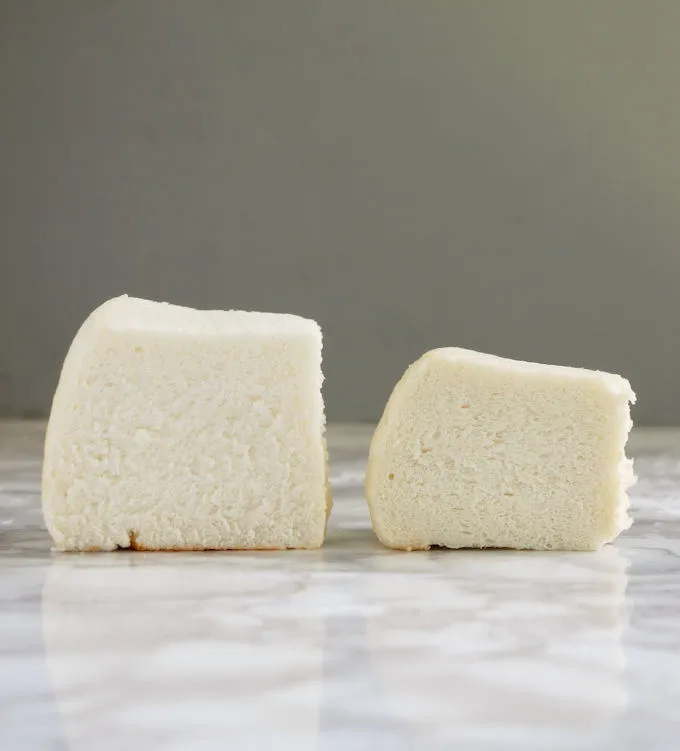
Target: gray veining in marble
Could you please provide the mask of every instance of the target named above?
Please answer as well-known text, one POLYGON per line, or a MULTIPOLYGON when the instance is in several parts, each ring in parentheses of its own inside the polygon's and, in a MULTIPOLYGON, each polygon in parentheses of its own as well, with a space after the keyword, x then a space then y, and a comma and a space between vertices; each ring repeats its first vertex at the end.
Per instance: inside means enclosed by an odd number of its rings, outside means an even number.
POLYGON ((335 504, 325 548, 316 552, 256 553, 133 553, 63 555, 52 553, 39 511, 39 473, 43 425, 27 423, 0 423, 0 747, 1 751, 144 749, 293 749, 297 751, 449 749, 502 751, 680 749, 680 431, 637 432, 631 445, 640 479, 632 495, 635 524, 629 532, 599 553, 536 553, 501 551, 436 551, 410 554, 384 550, 373 536, 361 488, 368 436, 367 428, 347 426, 330 429, 335 504))

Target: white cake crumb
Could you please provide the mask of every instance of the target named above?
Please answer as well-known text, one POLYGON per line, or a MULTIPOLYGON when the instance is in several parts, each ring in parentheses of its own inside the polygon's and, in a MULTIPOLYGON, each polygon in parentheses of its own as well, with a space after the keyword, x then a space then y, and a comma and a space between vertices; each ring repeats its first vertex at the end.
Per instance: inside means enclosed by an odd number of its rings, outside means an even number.
POLYGON ((320 328, 314 321, 290 315, 236 311, 203 311, 123 296, 106 302, 89 316, 75 338, 64 363, 47 430, 42 490, 44 519, 59 551, 110 550, 129 547, 146 550, 318 548, 323 542, 330 501, 324 431, 320 328))
POLYGON ((409 367, 393 392, 371 443, 365 490, 374 528, 381 541, 388 547, 411 550, 441 546, 451 548, 507 548, 549 550, 596 550, 629 527, 627 490, 635 481, 631 461, 625 457, 625 446, 631 425, 629 403, 636 399, 627 379, 608 373, 510 360, 457 348, 433 349, 409 367))

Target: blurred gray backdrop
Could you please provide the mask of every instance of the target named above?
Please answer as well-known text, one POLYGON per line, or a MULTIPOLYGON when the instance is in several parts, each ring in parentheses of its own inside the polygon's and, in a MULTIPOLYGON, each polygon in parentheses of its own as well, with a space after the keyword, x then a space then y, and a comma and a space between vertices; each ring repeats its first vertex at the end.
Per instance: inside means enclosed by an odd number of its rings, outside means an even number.
POLYGON ((638 393, 637 422, 680 423, 680 8, 678 0, 287 0, 0 0, 0 413, 31 416, 46 413, 68 343, 89 310, 121 292, 195 306, 294 312, 319 319, 324 329, 328 418, 374 420, 404 367, 429 347, 455 344, 519 358, 613 370, 627 375, 638 393))

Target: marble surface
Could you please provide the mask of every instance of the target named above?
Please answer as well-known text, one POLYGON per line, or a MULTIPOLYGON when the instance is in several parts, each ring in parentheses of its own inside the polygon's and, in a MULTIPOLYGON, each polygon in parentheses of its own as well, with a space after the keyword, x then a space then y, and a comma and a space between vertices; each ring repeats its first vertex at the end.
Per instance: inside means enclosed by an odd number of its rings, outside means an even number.
POLYGON ((0 750, 11 750, 206 749, 387 750, 436 749, 543 751, 565 749, 680 749, 680 431, 636 432, 631 443, 640 480, 632 495, 635 524, 627 534, 599 553, 536 553, 501 551, 437 551, 409 554, 384 550, 373 536, 361 489, 368 437, 367 428, 347 426, 330 429, 335 504, 325 548, 316 552, 258 553, 133 553, 63 555, 52 553, 38 507, 42 424, 0 423, 0 750))

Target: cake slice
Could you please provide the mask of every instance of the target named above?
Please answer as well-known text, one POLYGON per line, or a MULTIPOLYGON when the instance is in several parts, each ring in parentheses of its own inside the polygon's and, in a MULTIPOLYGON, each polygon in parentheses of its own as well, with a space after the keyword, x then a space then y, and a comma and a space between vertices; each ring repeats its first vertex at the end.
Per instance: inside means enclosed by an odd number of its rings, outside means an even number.
POLYGON ((628 381, 619 376, 601 372, 515 361, 457 348, 431 350, 409 367, 392 394, 371 443, 365 491, 375 532, 387 547, 410 550, 442 546, 451 548, 490 547, 547 550, 595 550, 630 526, 626 491, 634 482, 632 463, 624 454, 630 427, 629 403, 636 399, 628 381))
POLYGON ((133 548, 144 550, 318 548, 323 542, 330 501, 324 433, 320 327, 313 321, 290 315, 234 311, 202 311, 122 296, 106 302, 89 316, 73 341, 62 370, 47 429, 43 475, 43 510, 46 523, 58 550, 75 551, 133 548))

